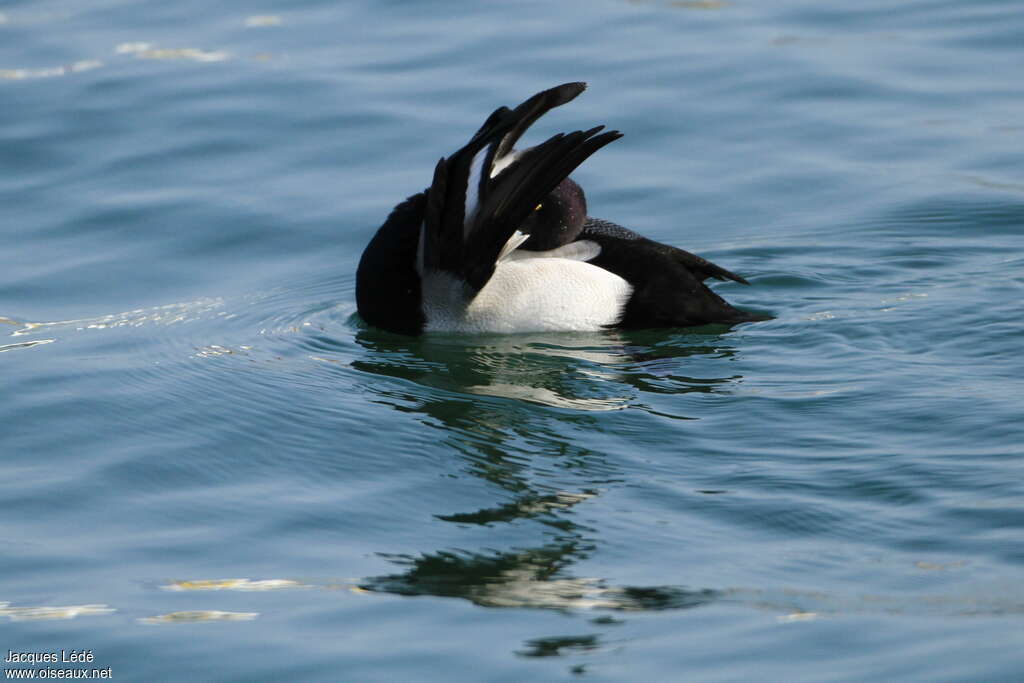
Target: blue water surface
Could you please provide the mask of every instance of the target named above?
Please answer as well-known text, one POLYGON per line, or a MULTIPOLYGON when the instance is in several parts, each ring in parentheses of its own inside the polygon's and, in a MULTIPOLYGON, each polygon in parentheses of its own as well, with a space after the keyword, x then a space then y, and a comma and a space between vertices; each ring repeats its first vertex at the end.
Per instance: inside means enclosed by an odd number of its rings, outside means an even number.
MULTIPOLYGON (((1024 677, 1024 106, 1024 11, 1013 1, 602 0, 500 3, 301 0, 293 3, 24 0, 0 4, 0 654, 86 649, 116 680, 305 681, 374 680, 1017 681, 1024 677), (578 169, 593 214, 710 258, 751 281, 713 285, 731 302, 775 319, 741 326, 581 334, 401 337, 366 328, 354 313, 354 272, 362 249, 393 205, 428 185, 435 160, 461 146, 492 110, 562 82, 582 80, 589 91, 536 124, 527 143, 602 123, 627 134, 578 169)), ((5 663, 5 671, 47 666, 5 663)))

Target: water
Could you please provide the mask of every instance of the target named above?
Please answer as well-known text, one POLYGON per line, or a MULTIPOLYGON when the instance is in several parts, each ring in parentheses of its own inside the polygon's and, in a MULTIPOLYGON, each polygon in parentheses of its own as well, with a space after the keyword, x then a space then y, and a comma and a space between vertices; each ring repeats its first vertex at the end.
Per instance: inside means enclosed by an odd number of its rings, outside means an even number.
POLYGON ((87 651, 118 680, 782 680, 1021 680, 1024 553, 1022 298, 1024 287, 1022 15, 1018 2, 699 2, 431 3, 10 2, 0 8, 0 425, 1 477, 0 652, 87 651), (603 123, 627 133, 579 169, 593 214, 711 258, 753 282, 714 285, 729 301, 777 318, 741 327, 546 336, 401 338, 365 328, 354 315, 354 270, 362 248, 395 202, 425 187, 436 159, 460 146, 493 108, 570 79, 591 83, 582 98, 544 118, 529 138, 603 123))

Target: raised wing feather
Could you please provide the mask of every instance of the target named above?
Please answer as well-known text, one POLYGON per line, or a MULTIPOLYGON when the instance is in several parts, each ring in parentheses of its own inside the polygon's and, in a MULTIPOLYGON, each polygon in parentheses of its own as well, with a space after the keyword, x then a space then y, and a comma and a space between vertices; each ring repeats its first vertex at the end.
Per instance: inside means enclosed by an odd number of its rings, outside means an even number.
POLYGON ((572 99, 583 90, 583 84, 570 83, 539 93, 514 109, 499 108, 491 115, 466 146, 437 164, 429 191, 418 261, 421 274, 434 270, 447 271, 465 282, 476 292, 483 288, 491 276, 501 250, 537 204, 580 164, 598 149, 621 136, 617 131, 601 132, 603 127, 557 135, 519 155, 492 179, 490 171, 495 159, 507 141, 515 141, 529 125, 547 111, 572 99))

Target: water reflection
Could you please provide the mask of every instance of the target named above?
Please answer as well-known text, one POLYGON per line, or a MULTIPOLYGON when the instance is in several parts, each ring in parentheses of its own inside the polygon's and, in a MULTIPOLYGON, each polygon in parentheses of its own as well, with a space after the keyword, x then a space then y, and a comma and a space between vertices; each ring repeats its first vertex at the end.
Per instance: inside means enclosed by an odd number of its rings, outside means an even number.
MULTIPOLYGON (((641 392, 665 393, 714 392, 742 378, 734 373, 700 378, 679 372, 687 358, 730 359, 737 353, 721 334, 726 328, 718 326, 682 333, 651 332, 633 333, 614 332, 546 335, 521 335, 467 338, 435 336, 419 340, 362 329, 356 336, 356 342, 368 352, 365 357, 352 362, 354 368, 369 373, 410 380, 422 385, 460 393, 511 399, 558 408, 600 412, 636 406, 641 392)), ((727 369, 723 363, 716 363, 716 372, 727 369)))
POLYGON ((412 340, 363 330, 357 336, 357 342, 370 352, 367 357, 353 362, 353 367, 368 372, 407 379, 429 386, 462 393, 514 399, 553 407, 599 411, 615 410, 626 407, 634 393, 617 382, 619 366, 629 360, 613 343, 612 333, 574 335, 482 337, 467 346, 464 339, 437 337, 426 340, 412 340))
POLYGON ((193 301, 170 304, 144 309, 138 309, 112 314, 86 318, 39 322, 26 321, 0 316, 0 323, 17 327, 9 335, 13 337, 43 334, 77 332, 88 330, 100 330, 125 327, 140 327, 144 325, 171 325, 188 322, 204 318, 225 317, 233 315, 226 309, 224 300, 219 298, 204 298, 193 301))
MULTIPOLYGON (((740 377, 726 372, 713 377, 694 377, 686 370, 692 366, 730 370, 727 361, 737 353, 717 328, 703 331, 508 336, 470 339, 437 337, 413 339, 362 330, 355 336, 364 353, 351 366, 362 372, 404 381, 366 383, 367 389, 398 410, 423 416, 423 422, 439 429, 441 442, 459 457, 454 466, 484 483, 496 495, 495 503, 478 509, 435 514, 435 519, 468 529, 509 525, 520 535, 533 529, 537 541, 510 548, 444 548, 416 555, 379 553, 399 568, 395 573, 362 579, 360 589, 410 596, 426 595, 459 598, 487 607, 633 611, 683 609, 703 605, 719 598, 718 591, 682 587, 617 585, 606 578, 576 575, 572 568, 592 555, 601 544, 601 531, 586 514, 586 503, 628 480, 615 459, 587 445, 607 427, 608 410, 645 409, 644 394, 724 391, 740 377)), ((519 654, 530 657, 560 655, 603 646, 598 635, 583 638, 538 638, 527 641, 519 654)))
POLYGON ((691 608, 709 603, 718 596, 713 590, 690 590, 673 586, 638 587, 609 585, 604 579, 571 577, 565 570, 575 561, 585 558, 592 545, 577 541, 566 541, 533 548, 499 552, 440 551, 415 557, 381 554, 406 570, 400 573, 364 579, 359 587, 365 590, 412 596, 425 595, 462 598, 484 607, 527 607, 564 610, 603 609, 639 611, 691 608))
POLYGON ((593 496, 597 495, 597 491, 587 491, 580 493, 572 493, 561 491, 545 496, 534 496, 526 495, 518 497, 515 501, 492 508, 481 509, 470 513, 458 513, 446 515, 435 515, 440 520, 464 524, 488 525, 493 523, 512 522, 518 519, 531 519, 566 532, 572 531, 577 525, 564 519, 557 514, 557 510, 566 509, 593 496))
POLYGON ((600 634, 588 634, 581 636, 563 636, 531 639, 526 642, 528 649, 518 652, 521 656, 530 657, 541 657, 560 656, 570 653, 584 653, 596 650, 601 647, 600 634))

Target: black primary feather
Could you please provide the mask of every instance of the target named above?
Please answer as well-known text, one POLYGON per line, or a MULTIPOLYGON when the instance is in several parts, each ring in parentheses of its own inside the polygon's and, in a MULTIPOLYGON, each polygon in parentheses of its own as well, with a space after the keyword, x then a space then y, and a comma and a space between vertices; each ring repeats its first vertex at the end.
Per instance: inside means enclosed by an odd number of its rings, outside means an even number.
POLYGON ((438 163, 428 197, 424 226, 422 274, 432 270, 446 271, 468 284, 474 294, 484 287, 493 273, 499 253, 534 208, 589 156, 622 135, 615 131, 601 133, 602 127, 556 135, 541 144, 522 152, 495 177, 490 177, 491 166, 503 141, 517 139, 529 124, 551 108, 568 102, 582 91, 583 84, 572 83, 539 93, 514 109, 497 108, 465 147, 438 163), (465 215, 474 158, 483 153, 475 212, 470 216, 465 215))

